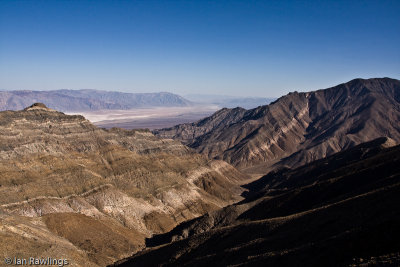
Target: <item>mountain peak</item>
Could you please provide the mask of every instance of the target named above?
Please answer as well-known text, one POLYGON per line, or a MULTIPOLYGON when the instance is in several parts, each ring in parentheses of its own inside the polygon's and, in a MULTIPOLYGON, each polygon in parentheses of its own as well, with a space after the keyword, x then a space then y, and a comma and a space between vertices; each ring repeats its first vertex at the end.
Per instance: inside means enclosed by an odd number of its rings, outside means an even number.
POLYGON ((222 159, 240 168, 246 168, 247 172, 253 171, 257 174, 284 166, 296 167, 317 159, 323 158, 341 150, 384 136, 390 137, 384 146, 389 146, 400 143, 400 131, 397 126, 400 115, 400 81, 388 78, 374 78, 370 79, 357 79, 329 88, 305 93, 293 92, 286 95, 267 105, 234 114, 231 110, 221 110, 195 124, 179 125, 173 128, 156 130, 155 134, 162 137, 182 140, 186 144, 211 158, 222 159))
POLYGON ((45 104, 41 103, 35 103, 30 106, 24 109, 25 111, 34 110, 40 110, 53 111, 52 109, 48 108, 45 104))

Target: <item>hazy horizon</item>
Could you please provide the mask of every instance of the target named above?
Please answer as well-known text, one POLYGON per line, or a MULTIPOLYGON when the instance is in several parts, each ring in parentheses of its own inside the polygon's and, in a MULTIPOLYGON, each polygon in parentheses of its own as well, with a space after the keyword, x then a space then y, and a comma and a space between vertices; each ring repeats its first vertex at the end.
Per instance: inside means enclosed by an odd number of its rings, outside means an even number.
POLYGON ((37 92, 49 92, 54 91, 71 90, 76 91, 83 90, 87 90, 107 92, 116 93, 122 93, 145 94, 150 94, 167 93, 171 93, 182 97, 189 100, 189 98, 193 98, 197 96, 206 97, 212 97, 221 98, 226 97, 234 99, 239 98, 267 98, 276 99, 275 97, 263 96, 241 95, 216 94, 200 93, 195 93, 197 92, 186 94, 180 94, 169 91, 162 91, 136 92, 117 90, 105 90, 90 88, 85 88, 71 89, 67 88, 53 89, 44 90, 28 89, 16 89, 18 90, 11 89, 11 90, 0 88, 0 92, 10 92, 21 91, 19 92, 25 91, 30 92, 28 91, 37 92))
POLYGON ((225 95, 243 97, 279 97, 293 91, 311 91, 330 87, 357 78, 387 77, 400 79, 400 51, 397 47, 400 37, 398 14, 400 10, 400 2, 396 1, 275 1, 220 1, 216 2, 146 1, 6 1, 0 1, 0 33, 3 38, 0 42, 0 89, 5 90, 55 90, 63 88, 74 90, 88 88, 99 90, 137 93, 160 92, 171 92, 179 95, 198 94, 225 95))
MULTIPOLYGON (((279 97, 283 96, 291 92, 297 91, 299 90, 289 90, 282 95, 276 96, 267 96, 269 95, 261 96, 248 95, 244 94, 240 95, 229 94, 229 90, 226 94, 212 93, 192 92, 180 94, 172 91, 146 91, 148 92, 140 91, 119 90, 117 89, 113 90, 90 88, 70 88, 48 89, 8 89, 0 88, 0 92, 23 91, 35 91, 40 92, 48 91, 71 90, 75 91, 84 90, 88 90, 108 92, 127 93, 139 94, 164 93, 170 93, 178 95, 185 98, 189 100, 197 96, 206 97, 212 97, 221 98, 225 97, 234 98, 241 98, 239 97, 248 98, 264 98, 275 99, 279 97)), ((340 84, 348 82, 355 79, 368 79, 383 78, 387 78, 396 79, 392 77, 376 77, 362 78, 358 77, 353 79, 322 88, 315 88, 307 90, 299 91, 300 92, 309 92, 313 91, 322 90, 336 86, 340 84)))

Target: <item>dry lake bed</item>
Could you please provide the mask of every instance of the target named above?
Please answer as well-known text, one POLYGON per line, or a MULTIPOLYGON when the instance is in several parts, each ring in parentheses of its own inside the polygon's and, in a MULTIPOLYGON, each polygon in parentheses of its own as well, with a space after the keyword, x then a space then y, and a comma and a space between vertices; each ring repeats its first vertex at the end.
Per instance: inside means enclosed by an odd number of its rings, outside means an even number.
POLYGON ((126 110, 103 110, 75 113, 66 113, 71 115, 78 114, 82 115, 93 123, 98 127, 107 128, 117 127, 127 129, 141 129, 145 128, 152 129, 157 129, 171 127, 181 123, 194 122, 210 115, 220 108, 216 105, 196 105, 198 106, 182 107, 166 107, 146 108, 142 108, 126 110))

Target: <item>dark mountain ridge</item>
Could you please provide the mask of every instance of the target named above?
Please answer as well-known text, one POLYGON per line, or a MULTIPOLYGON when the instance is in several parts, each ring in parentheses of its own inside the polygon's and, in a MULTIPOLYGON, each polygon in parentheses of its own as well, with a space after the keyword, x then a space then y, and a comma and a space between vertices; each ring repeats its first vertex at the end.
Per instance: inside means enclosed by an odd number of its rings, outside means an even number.
POLYGON ((400 262, 400 233, 399 229, 400 215, 397 205, 400 200, 400 146, 390 147, 393 143, 389 138, 379 138, 295 169, 284 169, 267 175, 258 181, 248 185, 249 191, 245 200, 217 211, 211 212, 199 218, 181 224, 170 232, 147 240, 147 244, 154 247, 141 252, 129 259, 119 262, 117 266, 281 266, 398 266, 400 262))
POLYGON ((20 110, 30 105, 35 102, 39 102, 43 103, 50 108, 65 112, 68 111, 83 111, 107 109, 122 110, 135 108, 156 107, 175 107, 190 106, 194 104, 178 95, 166 92, 154 93, 129 93, 94 90, 90 89, 74 90, 61 89, 63 90, 43 91, 0 91, 0 110, 20 110))
POLYGON ((280 98, 268 105, 249 110, 239 109, 222 109, 211 116, 195 123, 187 123, 170 128, 153 131, 160 137, 177 139, 211 158, 222 159, 240 168, 251 172, 262 173, 268 170, 284 166, 296 167, 361 143, 383 136, 391 137, 396 143, 400 142, 400 81, 388 78, 377 78, 373 79, 357 79, 327 89, 303 93, 294 92, 280 98))

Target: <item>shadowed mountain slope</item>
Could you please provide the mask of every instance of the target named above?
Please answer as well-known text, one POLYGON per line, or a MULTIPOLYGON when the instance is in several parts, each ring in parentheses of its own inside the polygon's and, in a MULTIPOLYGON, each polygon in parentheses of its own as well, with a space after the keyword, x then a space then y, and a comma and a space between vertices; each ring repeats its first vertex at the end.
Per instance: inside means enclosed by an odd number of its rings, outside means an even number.
POLYGON ((157 247, 143 251, 127 260, 121 262, 116 266, 303 266, 368 266, 398 266, 400 262, 400 227, 400 213, 397 206, 400 201, 400 146, 390 147, 392 141, 384 137, 294 169, 285 169, 267 175, 260 180, 248 185, 249 191, 244 201, 207 214, 199 218, 183 223, 170 232, 147 240, 148 245, 157 247))
POLYGON ((399 144, 400 138, 400 81, 388 78, 365 79, 358 79, 327 89, 304 93, 294 92, 282 97, 268 105, 249 110, 239 109, 222 109, 211 116, 195 123, 178 125, 169 129, 154 130, 155 135, 165 138, 173 138, 182 142, 211 158, 222 159, 236 166, 249 172, 261 173, 279 166, 287 166, 296 167, 361 143, 383 136, 388 136, 399 144))
POLYGON ((115 128, 108 130, 98 128, 81 116, 70 116, 48 108, 42 104, 36 104, 21 111, 0 111, 0 238, 7 241, 0 244, 0 256, 45 257, 64 255, 71 260, 71 266, 103 266, 127 256, 143 247, 145 238, 168 231, 181 222, 197 217, 209 211, 215 210, 239 200, 242 190, 239 186, 246 177, 224 161, 209 160, 176 141, 160 139, 148 131, 129 131, 115 128))
POLYGON ((154 93, 128 93, 108 91, 93 90, 89 89, 75 90, 64 90, 42 91, 0 91, 0 110, 20 110, 30 105, 34 102, 40 102, 51 108, 64 112, 68 111, 71 112, 109 109, 116 110, 123 110, 135 108, 152 107, 183 107, 192 105, 193 103, 178 95, 166 92, 154 93))

